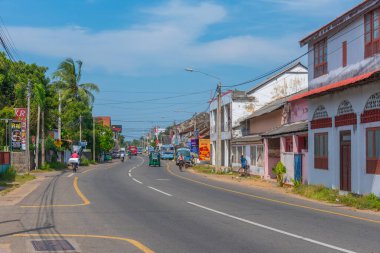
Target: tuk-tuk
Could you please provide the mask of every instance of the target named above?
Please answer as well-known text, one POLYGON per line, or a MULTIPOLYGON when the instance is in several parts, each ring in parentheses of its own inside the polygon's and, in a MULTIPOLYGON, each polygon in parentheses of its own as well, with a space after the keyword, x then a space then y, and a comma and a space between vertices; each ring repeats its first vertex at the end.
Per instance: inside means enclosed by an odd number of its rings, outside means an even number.
POLYGON ((160 154, 157 152, 151 152, 149 155, 149 166, 156 166, 160 167, 160 154))

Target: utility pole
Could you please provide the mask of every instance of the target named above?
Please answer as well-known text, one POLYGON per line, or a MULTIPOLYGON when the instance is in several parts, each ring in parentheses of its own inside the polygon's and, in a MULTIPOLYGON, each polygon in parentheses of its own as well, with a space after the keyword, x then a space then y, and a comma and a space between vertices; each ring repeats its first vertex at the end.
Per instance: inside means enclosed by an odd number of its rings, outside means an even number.
POLYGON ((82 141, 82 115, 80 115, 80 144, 82 141))
POLYGON ((221 95, 221 82, 219 82, 217 88, 218 95, 217 96, 217 122, 216 124, 217 128, 217 132, 216 151, 216 171, 220 171, 221 169, 221 95))
POLYGON ((95 154, 96 156, 95 151, 95 132, 96 134, 95 129, 95 117, 93 117, 93 161, 97 160, 96 159, 95 154))
MULTIPOLYGON (((61 103, 62 100, 61 95, 61 90, 58 91, 59 97, 58 114, 59 114, 58 117, 58 136, 57 136, 59 141, 61 141, 61 110, 62 112, 61 103)), ((61 163, 62 162, 62 158, 60 150, 58 153, 58 159, 61 163)))
POLYGON ((30 108, 31 90, 31 85, 30 80, 28 80, 27 89, 27 122, 26 145, 27 163, 27 169, 29 173, 30 171, 30 145, 29 141, 30 137, 30 108))

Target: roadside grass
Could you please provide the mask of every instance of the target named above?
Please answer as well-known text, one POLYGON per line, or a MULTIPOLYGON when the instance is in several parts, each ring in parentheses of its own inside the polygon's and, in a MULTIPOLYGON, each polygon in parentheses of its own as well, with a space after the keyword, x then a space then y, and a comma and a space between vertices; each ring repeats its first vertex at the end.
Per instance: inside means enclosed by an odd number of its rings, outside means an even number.
MULTIPOLYGON (((358 195, 350 193, 346 195, 340 195, 339 190, 335 189, 331 189, 326 187, 322 185, 312 185, 296 184, 296 186, 290 186, 286 192, 290 192, 307 198, 331 203, 340 204, 358 209, 367 210, 380 211, 380 200, 377 196, 373 194, 365 195, 358 195)), ((229 170, 220 172, 216 172, 214 167, 210 165, 197 165, 192 167, 195 172, 200 173, 214 175, 239 176, 239 173, 229 170)), ((248 177, 240 177, 246 180, 262 181, 267 182, 258 176, 254 176, 252 175, 248 177)))
POLYGON ((47 162, 43 164, 42 164, 38 170, 34 170, 33 173, 39 173, 44 172, 57 171, 62 170, 67 168, 67 165, 65 163, 57 162, 47 162))
POLYGON ((340 195, 338 190, 334 189, 327 188, 322 185, 302 185, 293 188, 292 192, 299 195, 312 199, 329 202, 330 203, 340 203, 347 206, 352 207, 359 209, 364 209, 371 210, 380 211, 380 200, 377 196, 373 194, 365 195, 358 195, 350 193, 346 195, 340 195))
POLYGON ((0 175, 0 187, 4 189, 0 190, 0 195, 4 195, 18 187, 27 182, 35 179, 35 176, 30 174, 17 174, 15 170, 11 167, 5 172, 0 175))

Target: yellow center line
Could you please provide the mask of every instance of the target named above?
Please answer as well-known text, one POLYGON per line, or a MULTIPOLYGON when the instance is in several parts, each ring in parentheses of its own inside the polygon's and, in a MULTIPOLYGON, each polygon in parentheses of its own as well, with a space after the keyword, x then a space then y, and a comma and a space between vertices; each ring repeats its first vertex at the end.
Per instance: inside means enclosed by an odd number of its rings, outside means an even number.
POLYGON ((127 242, 131 244, 140 250, 145 253, 154 253, 154 251, 149 248, 138 241, 133 239, 115 236, 97 235, 91 235, 85 234, 87 235, 79 234, 16 234, 12 236, 19 237, 71 237, 84 238, 103 239, 107 239, 123 241, 127 242))
POLYGON ((288 202, 260 196, 237 191, 217 186, 205 183, 178 175, 172 172, 169 168, 169 164, 167 164, 166 169, 170 174, 176 177, 189 181, 212 188, 236 194, 246 196, 271 202, 290 206, 306 209, 315 211, 344 217, 359 220, 380 224, 380 220, 376 220, 357 216, 341 213, 313 207, 288 202))
POLYGON ((22 208, 31 208, 50 207, 70 207, 83 206, 90 205, 91 202, 87 199, 87 198, 80 190, 78 184, 78 177, 76 176, 73 181, 73 186, 78 196, 82 199, 83 203, 79 204, 61 204, 43 205, 27 205, 19 206, 22 208))

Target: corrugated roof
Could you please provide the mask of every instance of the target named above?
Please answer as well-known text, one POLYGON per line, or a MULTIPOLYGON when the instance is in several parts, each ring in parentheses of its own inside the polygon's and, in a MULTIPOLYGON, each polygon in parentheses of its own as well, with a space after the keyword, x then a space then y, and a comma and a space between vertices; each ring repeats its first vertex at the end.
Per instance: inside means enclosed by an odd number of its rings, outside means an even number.
POLYGON ((287 101, 288 97, 284 97, 276 100, 264 106, 247 117, 244 119, 248 119, 264 115, 265 114, 269 113, 278 109, 284 106, 287 101))
POLYGON ((299 132, 303 132, 308 130, 308 122, 306 121, 301 121, 303 122, 299 122, 288 124, 283 125, 278 128, 275 129, 270 131, 263 134, 261 135, 264 137, 278 136, 279 135, 294 133, 299 132))
POLYGON ((351 85, 360 84, 365 81, 371 78, 375 77, 379 78, 380 76, 380 69, 360 75, 350 78, 337 82, 317 88, 300 94, 295 95, 289 98, 289 102, 309 97, 314 96, 320 96, 330 92, 345 88, 351 85))
POLYGON ((238 138, 234 139, 233 139, 231 143, 234 145, 238 145, 247 143, 258 142, 262 141, 262 137, 260 135, 256 134, 257 135, 251 135, 238 138))

